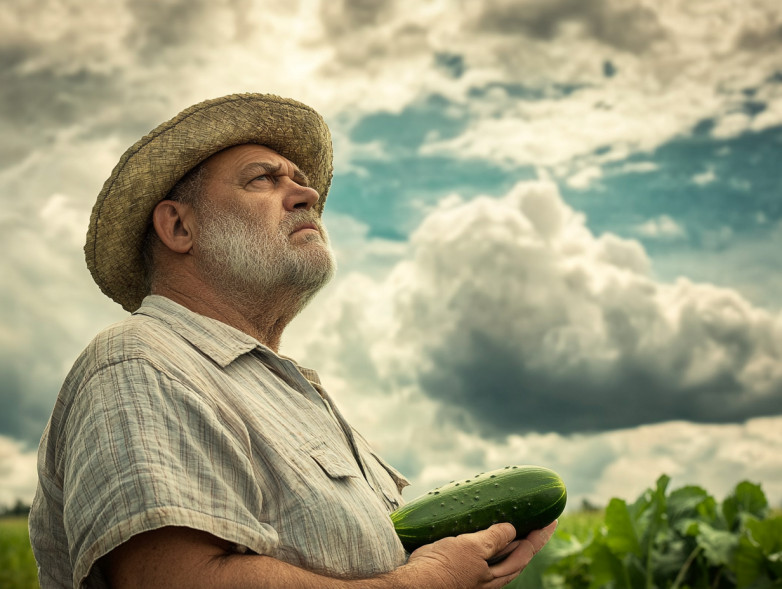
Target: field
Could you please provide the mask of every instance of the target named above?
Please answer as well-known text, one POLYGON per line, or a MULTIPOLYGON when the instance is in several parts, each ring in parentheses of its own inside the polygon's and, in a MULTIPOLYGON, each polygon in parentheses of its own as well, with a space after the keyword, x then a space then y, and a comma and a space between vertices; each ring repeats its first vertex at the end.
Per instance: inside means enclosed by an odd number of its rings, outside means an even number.
POLYGON ((27 528, 27 519, 23 517, 0 518, 0 587, 4 589, 29 589, 38 588, 36 564, 30 547, 27 528))
MULTIPOLYGON (((604 511, 567 512, 560 519, 556 535, 517 580, 506 587, 513 589, 684 589, 698 587, 713 589, 768 589, 782 587, 782 511, 770 509, 759 486, 746 482, 740 483, 729 497, 720 503, 699 487, 686 487, 668 492, 668 477, 663 476, 633 503, 613 498, 604 511)), ((38 589, 36 565, 30 548, 25 517, 0 517, 0 589, 38 589)))

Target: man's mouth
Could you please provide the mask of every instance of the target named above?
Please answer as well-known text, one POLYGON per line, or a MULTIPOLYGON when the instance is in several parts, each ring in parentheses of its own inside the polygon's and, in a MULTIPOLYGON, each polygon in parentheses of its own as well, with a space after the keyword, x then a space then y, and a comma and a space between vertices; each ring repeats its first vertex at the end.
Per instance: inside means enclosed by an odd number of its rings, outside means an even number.
POLYGON ((319 229, 316 224, 310 222, 308 223, 304 223, 297 226, 291 231, 290 235, 291 235, 299 231, 310 229, 320 233, 319 229))

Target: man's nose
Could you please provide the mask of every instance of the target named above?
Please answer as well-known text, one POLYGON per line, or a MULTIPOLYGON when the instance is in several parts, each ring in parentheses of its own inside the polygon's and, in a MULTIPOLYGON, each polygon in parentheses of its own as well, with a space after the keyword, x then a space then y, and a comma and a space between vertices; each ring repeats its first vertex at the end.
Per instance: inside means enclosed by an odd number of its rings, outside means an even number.
POLYGON ((286 210, 303 209, 308 210, 315 206, 320 197, 319 193, 314 189, 310 187, 303 186, 290 179, 285 180, 287 184, 284 199, 284 206, 286 210))

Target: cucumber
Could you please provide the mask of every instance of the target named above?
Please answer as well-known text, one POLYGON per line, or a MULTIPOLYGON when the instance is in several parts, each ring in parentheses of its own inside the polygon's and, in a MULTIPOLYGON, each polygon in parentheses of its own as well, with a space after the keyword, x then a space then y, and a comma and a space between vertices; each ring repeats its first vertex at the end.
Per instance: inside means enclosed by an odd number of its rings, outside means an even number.
POLYGON ((435 489, 411 501, 390 514, 395 529, 405 549, 410 552, 421 546, 449 536, 478 531, 496 523, 509 522, 516 528, 517 539, 526 537, 529 532, 544 527, 555 520, 563 512, 567 498, 566 488, 561 478, 550 469, 528 465, 516 465, 478 474, 469 479, 451 483, 435 489))

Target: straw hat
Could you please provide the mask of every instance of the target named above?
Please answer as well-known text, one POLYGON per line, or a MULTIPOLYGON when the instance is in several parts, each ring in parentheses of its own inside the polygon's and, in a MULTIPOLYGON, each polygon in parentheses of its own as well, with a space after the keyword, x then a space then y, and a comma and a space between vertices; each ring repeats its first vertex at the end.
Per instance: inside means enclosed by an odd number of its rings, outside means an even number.
POLYGON ((263 94, 235 94, 199 103, 188 108, 153 130, 126 151, 103 186, 92 211, 85 248, 87 265, 94 279, 104 293, 132 313, 137 309, 146 293, 142 255, 143 240, 154 207, 187 172, 211 155, 232 146, 251 143, 267 146, 296 164, 308 177, 313 188, 321 195, 316 208, 322 212, 332 177, 332 149, 330 132, 321 116, 309 107, 294 100, 263 94))

